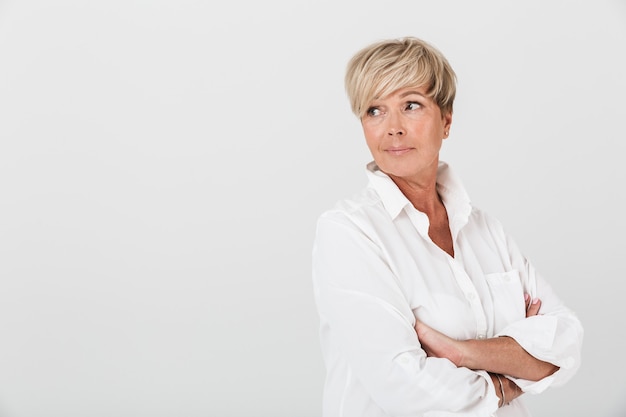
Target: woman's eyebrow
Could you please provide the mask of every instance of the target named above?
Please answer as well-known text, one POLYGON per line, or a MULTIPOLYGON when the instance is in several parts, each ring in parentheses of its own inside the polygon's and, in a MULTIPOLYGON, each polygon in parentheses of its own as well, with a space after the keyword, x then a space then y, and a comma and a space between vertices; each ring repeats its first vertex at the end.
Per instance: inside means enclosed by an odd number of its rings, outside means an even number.
POLYGON ((420 95, 418 96, 424 97, 424 95, 416 91, 410 90, 411 91, 407 91, 401 94, 400 97, 403 98, 409 95, 415 94, 416 95, 420 95))

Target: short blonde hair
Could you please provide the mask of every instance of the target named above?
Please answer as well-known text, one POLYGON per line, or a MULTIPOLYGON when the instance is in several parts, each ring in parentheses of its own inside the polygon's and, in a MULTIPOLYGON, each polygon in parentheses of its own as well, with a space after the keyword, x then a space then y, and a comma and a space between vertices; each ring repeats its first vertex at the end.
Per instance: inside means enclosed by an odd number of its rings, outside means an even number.
POLYGON ((353 113, 360 118, 364 116, 370 103, 377 98, 383 97, 401 88, 426 86, 428 95, 436 102, 443 114, 451 113, 456 92, 456 76, 447 60, 439 50, 422 40, 414 37, 407 37, 398 39, 383 40, 370 45, 357 52, 348 63, 345 79, 345 86, 350 102, 353 113))

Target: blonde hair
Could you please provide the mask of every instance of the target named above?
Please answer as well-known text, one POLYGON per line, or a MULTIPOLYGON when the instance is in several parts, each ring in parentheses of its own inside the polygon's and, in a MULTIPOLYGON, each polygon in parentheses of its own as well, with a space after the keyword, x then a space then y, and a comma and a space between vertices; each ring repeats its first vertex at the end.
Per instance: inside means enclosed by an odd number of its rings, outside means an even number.
POLYGON ((385 40, 369 45, 356 53, 348 63, 345 78, 345 87, 354 114, 359 118, 363 117, 369 105, 374 99, 383 97, 401 88, 427 86, 427 95, 436 102, 443 114, 451 113, 456 91, 456 76, 447 60, 439 50, 422 40, 412 37, 385 40))

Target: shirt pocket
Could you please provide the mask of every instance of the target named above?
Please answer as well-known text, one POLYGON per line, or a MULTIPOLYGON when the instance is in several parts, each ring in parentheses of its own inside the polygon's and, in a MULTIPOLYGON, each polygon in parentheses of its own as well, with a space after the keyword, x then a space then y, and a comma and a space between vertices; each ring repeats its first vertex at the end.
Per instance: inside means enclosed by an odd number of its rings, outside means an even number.
POLYGON ((500 331, 509 324, 525 318, 525 311, 524 292, 518 269, 509 271, 485 274, 487 285, 490 290, 493 305, 494 329, 496 333, 500 331))

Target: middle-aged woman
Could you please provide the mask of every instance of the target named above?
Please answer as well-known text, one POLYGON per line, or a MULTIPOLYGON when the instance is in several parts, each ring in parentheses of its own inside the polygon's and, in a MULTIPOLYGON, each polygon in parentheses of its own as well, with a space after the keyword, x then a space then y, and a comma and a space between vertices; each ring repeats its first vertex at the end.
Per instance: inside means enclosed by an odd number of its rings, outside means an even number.
POLYGON ((446 163, 439 160, 440 148, 450 133, 456 76, 446 59, 436 48, 416 38, 379 41, 358 52, 347 66, 346 87, 353 111, 360 120, 373 161, 367 165, 368 185, 359 193, 323 213, 318 220, 313 253, 313 282, 319 314, 322 351, 327 369, 323 409, 323 417, 444 416, 500 416, 523 417, 531 415, 521 402, 524 393, 536 394, 570 380, 579 367, 583 333, 579 319, 562 302, 493 217, 472 205, 460 182, 446 163))

